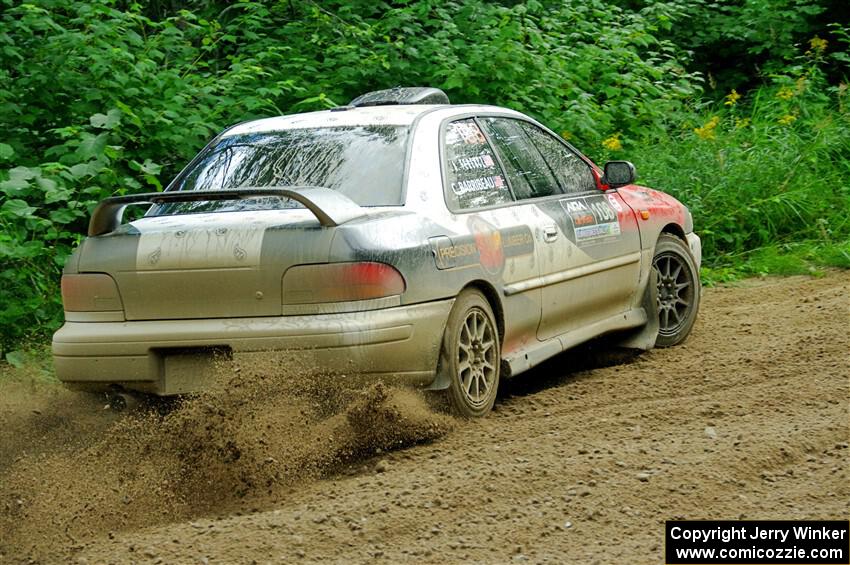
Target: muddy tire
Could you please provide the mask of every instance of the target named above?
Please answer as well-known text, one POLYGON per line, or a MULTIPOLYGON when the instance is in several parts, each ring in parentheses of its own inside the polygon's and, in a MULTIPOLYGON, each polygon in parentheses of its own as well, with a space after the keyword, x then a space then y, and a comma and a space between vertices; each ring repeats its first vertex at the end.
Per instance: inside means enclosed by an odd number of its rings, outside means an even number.
POLYGON ((498 329, 492 310, 484 295, 476 290, 469 289, 463 291, 457 298, 449 316, 444 334, 440 358, 440 371, 444 371, 450 382, 445 394, 455 414, 468 418, 484 416, 492 409, 498 389, 500 368, 500 343, 498 329))
POLYGON ((665 347, 677 345, 687 338, 695 322, 699 308, 701 289, 698 269, 687 245, 680 239, 672 235, 662 233, 656 245, 653 264, 657 277, 657 305, 659 320, 659 328, 656 346, 665 347))

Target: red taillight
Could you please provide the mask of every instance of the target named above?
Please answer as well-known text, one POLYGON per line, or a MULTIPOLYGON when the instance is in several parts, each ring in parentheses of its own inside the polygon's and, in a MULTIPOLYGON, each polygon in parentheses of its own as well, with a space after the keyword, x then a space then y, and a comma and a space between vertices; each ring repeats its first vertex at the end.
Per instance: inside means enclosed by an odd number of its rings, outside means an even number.
POLYGON ((123 310, 123 305, 115 282, 108 274, 68 274, 61 277, 61 290, 64 310, 68 312, 98 312, 123 310))
POLYGON ((401 274, 392 266, 375 262, 354 262, 296 266, 287 270, 283 278, 283 304, 309 304, 365 300, 400 295, 405 291, 405 283, 401 274))

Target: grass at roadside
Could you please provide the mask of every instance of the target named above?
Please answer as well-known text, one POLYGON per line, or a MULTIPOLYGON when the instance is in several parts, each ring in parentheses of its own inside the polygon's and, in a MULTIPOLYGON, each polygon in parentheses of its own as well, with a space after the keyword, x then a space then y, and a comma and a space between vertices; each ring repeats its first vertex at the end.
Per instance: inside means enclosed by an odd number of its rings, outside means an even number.
POLYGON ((840 243, 801 242, 779 245, 772 245, 740 254, 717 257, 710 266, 704 266, 701 271, 701 277, 704 285, 711 286, 719 283, 730 282, 749 277, 805 275, 823 276, 826 269, 850 269, 850 240, 840 243))
POLYGON ((7 352, 4 359, 0 360, 0 381, 17 381, 35 383, 58 383, 53 367, 53 363, 49 343, 32 342, 12 351, 7 352))

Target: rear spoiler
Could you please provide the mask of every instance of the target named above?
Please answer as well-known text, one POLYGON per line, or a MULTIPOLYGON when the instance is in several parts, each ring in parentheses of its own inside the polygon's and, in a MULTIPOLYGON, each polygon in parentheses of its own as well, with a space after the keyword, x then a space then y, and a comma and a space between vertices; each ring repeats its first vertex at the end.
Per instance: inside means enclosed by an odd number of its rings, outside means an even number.
POLYGON ((343 194, 327 188, 305 186, 307 187, 273 188, 256 188, 217 190, 170 191, 111 197, 100 202, 93 211, 88 230, 88 236, 97 236, 112 232, 121 225, 125 208, 130 205, 145 204, 163 204, 177 202, 234 200, 242 200, 260 197, 274 197, 293 200, 302 204, 316 216, 322 226, 333 227, 367 215, 366 211, 343 194))

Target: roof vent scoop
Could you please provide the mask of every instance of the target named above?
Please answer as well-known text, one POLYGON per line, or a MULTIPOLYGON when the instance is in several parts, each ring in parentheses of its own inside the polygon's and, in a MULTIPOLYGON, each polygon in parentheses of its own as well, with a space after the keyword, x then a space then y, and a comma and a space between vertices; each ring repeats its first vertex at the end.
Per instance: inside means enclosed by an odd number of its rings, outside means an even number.
POLYGON ((394 105, 437 104, 450 104, 448 96, 440 89, 428 87, 394 87, 396 88, 370 92, 359 96, 351 101, 349 105, 355 107, 394 105))

